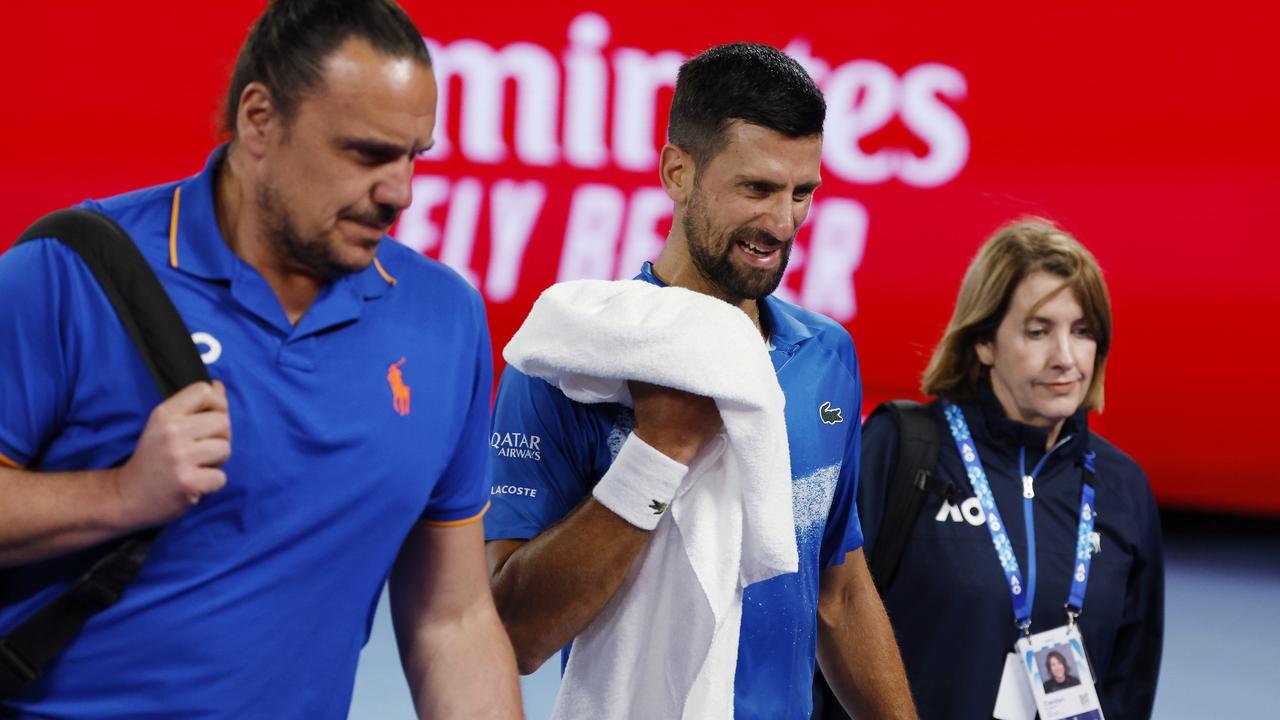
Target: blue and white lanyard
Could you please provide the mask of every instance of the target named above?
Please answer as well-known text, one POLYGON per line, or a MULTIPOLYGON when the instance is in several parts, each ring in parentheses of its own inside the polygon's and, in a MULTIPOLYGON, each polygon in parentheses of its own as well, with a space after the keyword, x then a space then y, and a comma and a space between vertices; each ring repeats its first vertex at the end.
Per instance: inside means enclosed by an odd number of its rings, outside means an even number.
MULTIPOLYGON (((1028 577, 1025 583, 1019 566, 963 413, 960 408, 950 403, 943 403, 949 429, 965 466, 968 479, 986 515, 986 524, 1010 590, 1016 624, 1025 633, 1029 634, 1036 582, 1036 550, 1032 500, 1034 496, 1033 481, 1053 452, 1067 440, 1062 440, 1045 454, 1029 476, 1025 471, 1025 448, 1019 452, 1019 470, 1023 481, 1024 509, 1028 553, 1028 577)), ((1094 505, 1095 489, 1091 478, 1096 474, 1093 452, 1085 454, 1084 469, 1089 475, 1083 484, 1072 578, 1066 609, 1071 622, 1080 614, 1086 593, 1092 555, 1091 537, 1095 520, 1094 505)))

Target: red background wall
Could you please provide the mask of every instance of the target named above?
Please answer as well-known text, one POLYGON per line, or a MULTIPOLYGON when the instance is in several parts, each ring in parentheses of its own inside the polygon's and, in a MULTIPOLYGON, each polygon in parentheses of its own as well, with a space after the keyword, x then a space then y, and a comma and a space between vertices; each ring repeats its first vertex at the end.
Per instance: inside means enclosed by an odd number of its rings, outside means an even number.
MULTIPOLYGON (((552 63, 536 79, 554 83, 530 108, 516 108, 529 79, 504 83, 505 113, 464 107, 477 87, 471 78, 450 81, 446 125, 438 131, 452 151, 419 162, 419 205, 407 211, 398 232, 469 274, 489 299, 495 346, 501 348, 541 289, 565 275, 571 256, 598 262, 594 274, 629 277, 636 268, 626 260, 664 234, 670 219, 644 193, 657 185, 655 170, 619 149, 618 124, 648 118, 615 99, 628 93, 618 69, 671 51, 676 60, 716 43, 745 39, 810 50, 829 70, 815 73, 840 117, 829 125, 821 202, 832 208, 823 247, 814 247, 823 204, 797 239, 804 251, 784 287, 845 322, 859 346, 868 403, 914 393, 927 356, 946 322, 963 269, 982 240, 1001 222, 1026 213, 1054 218, 1094 251, 1108 276, 1117 321, 1105 412, 1095 426, 1144 465, 1163 504, 1280 515, 1280 464, 1267 452, 1275 429, 1274 333, 1280 307, 1276 237, 1280 219, 1280 84, 1273 49, 1277 13, 1261 3, 1184 7, 1176 3, 990 3, 892 2, 734 3, 733 10, 664 1, 595 6, 599 18, 582 20, 587 7, 405 2, 445 66, 462 62, 464 48, 516 51, 552 63), (567 111, 566 68, 572 47, 589 67, 603 67, 607 103, 597 110, 567 111), (567 116, 603 129, 604 162, 585 168, 566 151, 567 116), (964 145, 960 164, 924 183, 904 181, 893 169, 956 147, 964 145), (501 158, 463 147, 462 137, 487 122, 500 122, 501 158), (565 249, 566 225, 574 211, 595 213, 593 241, 571 253, 565 249), (552 149, 519 140, 516 128, 550 106, 552 149), (859 154, 887 160, 889 178, 849 172, 859 154), (579 195, 586 185, 625 202, 619 213, 579 195), (499 219, 509 221, 506 251, 493 243, 495 202, 499 219), (606 37, 569 39, 574 19, 606 37), (882 79, 853 94, 841 92, 859 75, 882 79), (513 197, 532 202, 528 216, 513 212, 513 197), (930 136, 919 116, 931 114, 941 135, 930 136), (449 188, 434 204, 428 191, 449 188)), ((3 11, 4 110, 0 114, 0 249, 43 211, 195 173, 216 141, 217 110, 236 51, 261 2, 142 0, 124 5, 93 2, 32 3, 3 11)), ((670 90, 656 91, 650 149, 659 147, 670 90)))

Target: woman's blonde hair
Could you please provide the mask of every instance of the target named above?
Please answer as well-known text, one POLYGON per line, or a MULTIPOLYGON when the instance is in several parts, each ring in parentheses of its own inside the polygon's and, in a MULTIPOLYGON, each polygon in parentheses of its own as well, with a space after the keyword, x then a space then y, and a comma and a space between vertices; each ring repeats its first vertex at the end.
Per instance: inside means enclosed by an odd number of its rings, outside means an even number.
MULTIPOLYGON (((924 373, 921 389, 924 394, 962 403, 976 399, 980 382, 989 370, 979 360, 975 347, 980 342, 994 342, 996 330, 1007 312, 1013 293, 1023 279, 1036 272, 1045 272, 1063 278, 1059 290, 1070 289, 1081 306, 1087 323, 1097 344, 1093 374, 1083 402, 1084 409, 1102 410, 1105 363, 1111 342, 1112 320, 1109 295, 1100 268, 1091 253, 1069 234, 1041 218, 1026 218, 1003 226, 985 242, 966 271, 951 320, 924 373)), ((1055 295, 1056 291, 1037 301, 1034 310, 1055 295)))

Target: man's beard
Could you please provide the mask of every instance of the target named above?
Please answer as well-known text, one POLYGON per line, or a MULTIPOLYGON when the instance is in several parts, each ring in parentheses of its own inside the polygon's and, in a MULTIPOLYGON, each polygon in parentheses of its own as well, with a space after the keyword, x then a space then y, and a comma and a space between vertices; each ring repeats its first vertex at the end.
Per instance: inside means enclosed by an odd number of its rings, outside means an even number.
POLYGON ((780 283, 787 265, 794 235, 782 242, 778 265, 773 269, 744 267, 734 264, 732 256, 736 245, 743 240, 759 247, 773 247, 780 241, 770 234, 757 228, 742 227, 718 238, 712 238, 712 231, 698 200, 691 200, 682 219, 682 225, 691 257, 698 272, 718 289, 721 296, 728 301, 759 300, 773 293, 780 283))
MULTIPOLYGON (((332 282, 344 276, 364 270, 367 264, 346 262, 339 257, 334 242, 322 236, 305 237, 299 232, 274 185, 269 180, 257 186, 256 201, 260 215, 263 219, 265 235, 274 252, 282 261, 299 268, 324 283, 332 282)), ((398 213, 394 207, 379 204, 373 212, 363 214, 347 211, 340 213, 339 217, 364 223, 368 225, 388 227, 393 223, 398 213)))

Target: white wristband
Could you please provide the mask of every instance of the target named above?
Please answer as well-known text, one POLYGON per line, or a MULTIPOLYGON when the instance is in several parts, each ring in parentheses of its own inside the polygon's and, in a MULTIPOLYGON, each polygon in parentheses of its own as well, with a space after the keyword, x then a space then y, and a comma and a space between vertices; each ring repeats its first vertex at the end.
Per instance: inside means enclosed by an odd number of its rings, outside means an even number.
POLYGON ((650 446, 633 432, 622 445, 613 463, 591 492, 596 500, 629 523, 644 530, 653 530, 675 496, 688 470, 687 466, 676 461, 650 446))

